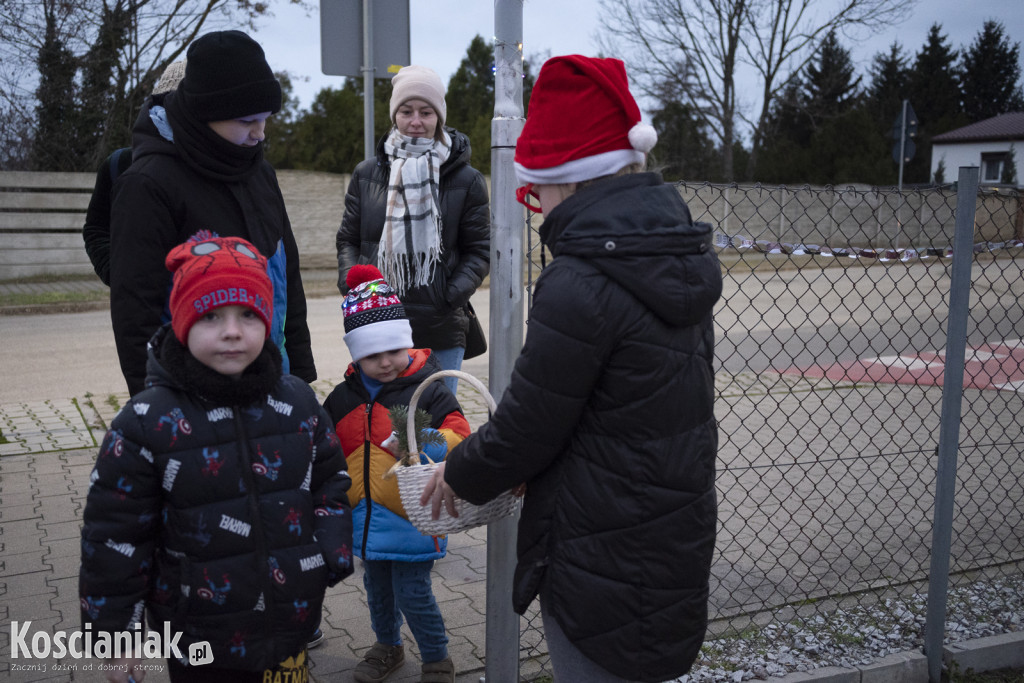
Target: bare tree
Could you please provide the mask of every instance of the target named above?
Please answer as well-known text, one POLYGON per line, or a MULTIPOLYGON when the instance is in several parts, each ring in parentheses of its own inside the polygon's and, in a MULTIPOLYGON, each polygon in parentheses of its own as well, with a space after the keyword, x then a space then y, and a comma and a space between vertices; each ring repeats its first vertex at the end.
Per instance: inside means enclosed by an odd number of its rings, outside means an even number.
MULTIPOLYGON (((268 3, 262 0, 0 0, 0 121, 0 148, 34 137, 40 117, 39 92, 46 92, 44 56, 59 48, 71 56, 77 72, 70 93, 66 93, 86 115, 79 118, 78 125, 87 131, 79 136, 78 145, 93 144, 93 150, 78 150, 87 164, 97 165, 111 146, 128 142, 125 138, 140 107, 166 65, 183 57, 186 48, 202 32, 231 25, 252 28, 255 20, 268 13, 268 3)), ((18 159, 4 158, 5 168, 18 165, 18 159)), ((301 5, 303 0, 288 0, 301 5)))
POLYGON ((735 178, 732 158, 738 120, 749 126, 752 147, 746 176, 753 177, 772 102, 806 65, 821 39, 829 30, 848 31, 857 28, 873 29, 903 21, 918 0, 600 0, 599 41, 603 53, 623 57, 641 93, 652 98, 663 89, 663 83, 674 82, 695 114, 715 133, 723 158, 723 170, 727 178, 735 178), (754 79, 761 99, 753 116, 738 96, 737 81, 754 79))

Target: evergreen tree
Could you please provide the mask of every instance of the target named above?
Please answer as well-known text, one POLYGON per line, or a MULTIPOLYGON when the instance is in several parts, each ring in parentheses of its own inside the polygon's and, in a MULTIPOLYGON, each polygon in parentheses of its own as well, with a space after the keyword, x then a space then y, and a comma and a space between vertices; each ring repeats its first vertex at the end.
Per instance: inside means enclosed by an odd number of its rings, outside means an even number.
POLYGON ((908 60, 898 42, 894 42, 887 53, 875 54, 870 71, 871 80, 863 108, 870 114, 873 127, 871 138, 875 152, 874 164, 868 164, 875 170, 864 176, 859 180, 879 186, 895 185, 898 181, 898 163, 893 161, 892 150, 896 141, 893 136, 894 125, 903 114, 903 101, 908 98, 911 75, 908 66, 908 60))
POLYGON ((1001 114, 1024 109, 1024 97, 1021 87, 1020 43, 1010 44, 1002 23, 990 20, 984 23, 982 30, 962 57, 963 87, 963 109, 970 121, 975 122, 1001 114))
POLYGON ((44 40, 39 50, 37 61, 40 77, 37 92, 37 128, 31 151, 30 166, 32 170, 80 171, 77 166, 75 134, 78 128, 77 113, 75 102, 76 88, 74 79, 77 68, 77 61, 57 34, 57 17, 48 7, 44 40))
POLYGON ((867 106, 877 126, 888 134, 888 129, 901 114, 903 100, 909 97, 909 86, 911 75, 908 65, 908 60, 898 42, 894 42, 887 53, 879 53, 875 55, 869 72, 871 79, 867 92, 867 106))
POLYGON ((957 63, 958 52, 949 46, 939 24, 932 24, 923 48, 917 53, 910 76, 910 98, 918 117, 917 154, 905 168, 905 181, 915 183, 942 182, 929 177, 931 165, 931 139, 935 136, 963 126, 969 123, 960 105, 962 97, 960 72, 957 63))
POLYGON ((1001 183, 1009 185, 1017 185, 1017 170, 1015 158, 1015 147, 1012 143, 1004 163, 1000 180, 1001 183))
POLYGON ((721 155, 688 104, 677 101, 664 101, 659 108, 651 112, 652 116, 651 122, 658 135, 658 141, 651 153, 650 165, 654 168, 659 168, 667 180, 699 180, 724 181, 721 169, 721 155))
POLYGON ((97 168, 114 149, 130 145, 131 128, 141 102, 134 107, 126 107, 124 97, 125 75, 119 73, 120 53, 128 43, 131 24, 128 13, 122 5, 104 6, 99 29, 95 42, 82 61, 82 86, 79 105, 81 114, 79 120, 79 151, 87 168, 97 168))
POLYGON ((817 127, 823 120, 836 117, 846 111, 858 99, 861 76, 855 76, 855 69, 849 52, 839 44, 835 29, 826 35, 818 49, 816 56, 807 66, 804 79, 808 112, 817 127))
MULTIPOLYGON (((449 81, 446 94, 447 124, 466 134, 470 139, 472 150, 471 165, 486 175, 490 174, 491 150, 491 123, 494 115, 495 87, 494 49, 480 36, 476 35, 471 41, 458 69, 449 81)), ((528 61, 523 61, 523 90, 524 112, 528 106, 529 96, 534 81, 528 61)))
MULTIPOLYGON (((283 167, 346 174, 351 172, 364 157, 364 123, 362 79, 346 79, 342 89, 324 88, 318 92, 308 112, 300 113, 283 139, 287 141, 272 142, 268 158, 276 167, 279 159, 283 167)), ((390 129, 389 102, 392 89, 390 79, 374 79, 374 139, 379 140, 390 129)))
POLYGON ((807 114, 803 83, 798 76, 793 78, 780 95, 773 102, 766 126, 766 133, 758 164, 757 180, 774 184, 787 184, 805 178, 810 161, 809 151, 813 130, 811 118, 807 114))

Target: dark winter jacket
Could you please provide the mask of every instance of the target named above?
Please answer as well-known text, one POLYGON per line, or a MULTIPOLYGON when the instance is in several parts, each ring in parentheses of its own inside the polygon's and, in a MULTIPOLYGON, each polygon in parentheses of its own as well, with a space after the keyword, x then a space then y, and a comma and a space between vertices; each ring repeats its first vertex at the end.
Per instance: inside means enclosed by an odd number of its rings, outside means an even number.
MULTIPOLYGON (((487 186, 482 174, 469 165, 471 151, 469 139, 457 130, 445 128, 452 140, 451 153, 441 168, 439 194, 442 219, 442 253, 432 281, 426 286, 413 288, 401 297, 412 327, 414 347, 440 349, 464 347, 469 321, 464 308, 489 271, 490 217, 487 186)), ((386 136, 378 142, 376 158, 363 161, 355 168, 346 193, 344 216, 336 238, 339 272, 339 288, 342 294, 348 293, 345 278, 352 265, 368 263, 377 264, 379 245, 385 221, 390 164, 383 146, 386 136)))
POLYGON ((164 105, 174 130, 175 142, 164 139, 149 116, 149 107, 144 107, 133 129, 133 163, 115 182, 111 222, 111 316, 120 364, 131 394, 141 391, 145 377, 146 342, 169 317, 165 311, 172 277, 163 263, 168 251, 202 231, 223 237, 238 236, 252 242, 268 260, 268 271, 274 287, 274 318, 270 335, 285 355, 285 371, 309 382, 317 379, 306 319, 306 303, 299 270, 299 255, 277 179, 272 167, 257 153, 240 172, 221 161, 243 148, 221 139, 211 129, 183 129, 174 123, 173 92, 154 97, 151 102, 164 105), (190 133, 204 137, 183 153, 184 139, 190 133))
MULTIPOLYGON (((401 501, 396 477, 383 478, 396 462, 396 457, 381 446, 393 430, 388 411, 395 405, 409 405, 413 393, 423 380, 441 369, 437 359, 427 350, 413 349, 411 365, 395 380, 382 386, 374 399, 370 398, 355 364, 349 366, 343 382, 334 389, 324 403, 346 455, 353 484, 347 495, 352 506, 356 554, 367 560, 423 561, 444 557, 447 537, 424 536, 412 526, 401 501)), ((424 390, 415 407, 427 411, 432 417, 431 426, 442 433, 450 448, 461 442, 470 432, 470 428, 455 397, 442 381, 434 381, 424 390)))
POLYGON ((550 212, 541 228, 541 239, 555 257, 537 280, 526 340, 507 389, 493 418, 449 455, 445 477, 457 494, 478 505, 525 481, 527 486, 520 523, 513 600, 521 614, 537 595, 577 648, 601 666, 629 680, 661 681, 685 674, 698 653, 706 629, 710 566, 716 534, 715 463, 718 433, 714 414, 712 307, 721 294, 722 280, 708 224, 694 223, 677 191, 651 172, 601 180, 575 193, 550 212))
POLYGON ((119 632, 140 621, 145 606, 150 627, 162 632, 166 621, 172 633, 183 632, 178 647, 186 657, 189 643, 210 641, 216 667, 260 671, 300 652, 320 622, 324 590, 352 572, 352 525, 346 495, 350 482, 337 438, 312 389, 296 377, 281 374, 280 357, 272 342, 238 381, 218 374, 195 360, 165 326, 155 335, 149 366, 148 388, 131 399, 112 421, 93 471, 84 514, 80 584, 83 624, 90 623, 94 632, 119 632))

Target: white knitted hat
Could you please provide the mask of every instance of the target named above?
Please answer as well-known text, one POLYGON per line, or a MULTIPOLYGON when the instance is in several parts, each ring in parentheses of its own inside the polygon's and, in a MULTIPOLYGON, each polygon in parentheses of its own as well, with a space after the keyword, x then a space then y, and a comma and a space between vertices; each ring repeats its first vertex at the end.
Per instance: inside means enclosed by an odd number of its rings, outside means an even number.
POLYGON ((431 105, 438 115, 438 127, 443 126, 446 120, 445 88, 438 74, 430 68, 417 65, 402 67, 392 79, 393 91, 390 102, 390 118, 394 122, 397 109, 405 102, 411 99, 421 99, 431 105))

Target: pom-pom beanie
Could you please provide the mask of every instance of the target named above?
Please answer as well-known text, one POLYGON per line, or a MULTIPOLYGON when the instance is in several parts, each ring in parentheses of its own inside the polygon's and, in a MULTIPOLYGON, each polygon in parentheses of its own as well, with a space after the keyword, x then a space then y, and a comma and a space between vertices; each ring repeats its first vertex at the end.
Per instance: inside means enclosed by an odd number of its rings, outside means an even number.
POLYGON ((346 283, 349 290, 342 303, 345 333, 344 339, 349 349, 351 357, 355 361, 377 353, 413 347, 411 326, 406 316, 404 308, 394 289, 386 282, 378 269, 371 265, 355 265, 347 272, 346 283))
POLYGON ((578 182, 616 173, 627 165, 643 162, 657 140, 657 134, 651 125, 642 123, 640 110, 628 87, 628 80, 623 61, 612 58, 594 58, 577 55, 550 58, 542 67, 532 90, 526 122, 516 145, 514 161, 518 180, 523 183, 554 184, 578 182))
POLYGON ((185 75, 186 63, 185 59, 179 61, 173 62, 167 66, 155 85, 153 91, 154 95, 171 91, 176 89, 185 75))
POLYGON ((228 120, 265 112, 277 113, 282 107, 282 93, 280 85, 265 58, 264 51, 256 41, 240 30, 209 32, 192 43, 187 52, 185 75, 178 88, 182 96, 184 106, 201 122, 228 120))
POLYGON ((402 104, 411 99, 421 99, 433 107, 438 116, 438 127, 443 126, 446 120, 446 112, 445 89, 441 79, 435 71, 427 67, 416 65, 409 65, 399 70, 392 80, 393 91, 390 101, 390 119, 394 123, 397 110, 402 104))
POLYGON ((173 273, 172 288, 169 301, 173 332, 180 342, 187 345, 189 331, 196 321, 211 310, 224 306, 237 305, 249 307, 263 319, 269 337, 273 308, 273 288, 267 272, 267 259, 249 242, 237 236, 190 241, 173 248, 166 257, 165 266, 173 273))

